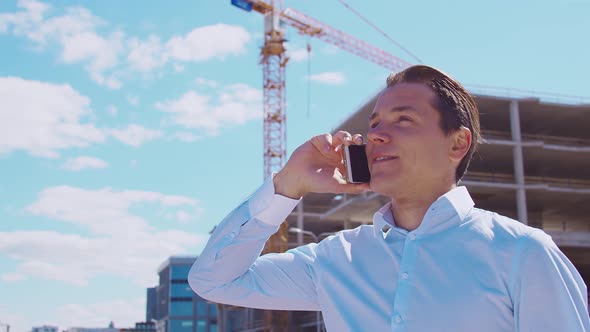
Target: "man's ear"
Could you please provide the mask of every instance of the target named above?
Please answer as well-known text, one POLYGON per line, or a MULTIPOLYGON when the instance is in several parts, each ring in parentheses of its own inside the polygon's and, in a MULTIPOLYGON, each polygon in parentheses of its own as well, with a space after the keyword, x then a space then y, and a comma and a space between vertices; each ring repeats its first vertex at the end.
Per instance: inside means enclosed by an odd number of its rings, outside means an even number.
POLYGON ((460 162, 467 153, 471 145, 472 139, 472 132, 467 128, 462 126, 451 134, 451 145, 449 151, 449 158, 455 161, 460 162))

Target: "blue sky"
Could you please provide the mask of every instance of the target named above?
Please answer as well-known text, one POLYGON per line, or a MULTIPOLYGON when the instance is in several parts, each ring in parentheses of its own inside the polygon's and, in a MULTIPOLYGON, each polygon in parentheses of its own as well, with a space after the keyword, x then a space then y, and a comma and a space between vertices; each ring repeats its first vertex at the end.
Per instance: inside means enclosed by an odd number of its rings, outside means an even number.
MULTIPOLYGON (((127 0, 37 2, 1 0, 0 5, 0 263, 0 323, 11 325, 14 332, 24 332, 43 324, 57 325, 64 329, 73 326, 106 326, 112 319, 119 328, 129 326, 145 317, 145 288, 157 284, 156 268, 171 254, 198 255, 212 227, 262 182, 262 70, 257 61, 262 39, 262 17, 256 13, 246 13, 230 5, 230 1, 194 0, 168 2, 127 0)), ((349 4, 419 57, 423 63, 441 68, 468 86, 488 86, 590 97, 590 42, 590 0, 520 1, 372 1, 348 0, 349 4)), ((328 45, 287 30, 290 59, 287 71, 288 153, 314 134, 329 131, 384 85, 387 70, 328 45), (309 60, 305 50, 308 41, 313 49, 309 60)), ((285 4, 407 60, 413 60, 336 1, 284 0, 285 4)))

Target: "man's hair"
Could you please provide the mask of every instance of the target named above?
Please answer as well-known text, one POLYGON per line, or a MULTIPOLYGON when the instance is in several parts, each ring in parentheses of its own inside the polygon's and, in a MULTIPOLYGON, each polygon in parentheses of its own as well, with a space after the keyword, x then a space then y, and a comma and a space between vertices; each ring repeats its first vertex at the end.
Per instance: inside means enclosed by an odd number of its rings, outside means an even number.
POLYGON ((471 144, 467 153, 461 161, 456 170, 456 181, 458 182, 463 176, 478 145, 481 140, 479 113, 477 106, 473 98, 460 83, 446 74, 434 68, 423 65, 417 65, 408 68, 398 73, 392 73, 387 79, 387 87, 391 87, 400 83, 420 83, 430 87, 437 96, 437 100, 433 101, 433 107, 438 110, 441 116, 441 121, 440 125, 443 131, 447 135, 457 130, 462 126, 468 128, 472 134, 472 139, 471 144))

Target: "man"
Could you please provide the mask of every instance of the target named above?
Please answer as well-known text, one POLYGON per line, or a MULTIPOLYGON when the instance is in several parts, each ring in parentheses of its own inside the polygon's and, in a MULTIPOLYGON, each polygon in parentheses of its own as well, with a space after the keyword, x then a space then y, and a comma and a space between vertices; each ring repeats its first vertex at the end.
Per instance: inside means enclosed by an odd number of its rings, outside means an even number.
POLYGON ((466 169, 480 139, 479 116, 474 100, 459 83, 436 69, 425 66, 414 66, 388 78, 386 87, 380 94, 369 120, 367 151, 371 176, 370 184, 349 184, 342 178, 341 145, 362 144, 363 137, 345 132, 315 136, 295 150, 285 167, 221 222, 189 274, 189 283, 195 292, 211 301, 267 309, 298 310, 321 310, 328 331, 590 331, 586 285, 572 264, 544 232, 491 212, 476 208, 465 187, 456 185, 466 169), (259 255, 265 243, 305 194, 310 192, 357 193, 369 190, 390 197, 392 201, 375 213, 373 224, 339 232, 317 244, 313 243, 278 254, 259 255))

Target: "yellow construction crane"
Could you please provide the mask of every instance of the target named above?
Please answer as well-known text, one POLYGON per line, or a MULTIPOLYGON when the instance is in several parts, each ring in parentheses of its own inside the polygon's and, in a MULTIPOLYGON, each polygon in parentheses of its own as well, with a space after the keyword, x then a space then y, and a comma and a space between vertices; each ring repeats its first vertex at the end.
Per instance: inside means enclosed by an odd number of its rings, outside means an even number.
MULTIPOLYGON (((264 126, 263 130, 264 144, 264 177, 266 178, 281 168, 286 160, 286 125, 285 70, 288 59, 284 45, 285 39, 285 32, 281 27, 280 22, 294 28, 301 34, 317 38, 386 68, 391 71, 400 71, 411 64, 370 44, 320 22, 302 13, 290 8, 283 9, 275 6, 273 0, 269 3, 261 0, 231 0, 232 5, 236 6, 248 12, 257 12, 264 15, 264 44, 261 50, 260 61, 263 67, 263 96, 264 108, 263 112, 264 126)), ((288 226, 286 220, 281 226, 278 232, 272 236, 266 244, 263 253, 274 252, 285 252, 288 248, 288 226)), ((264 331, 286 331, 288 324, 287 316, 285 312, 271 314, 268 310, 264 320, 264 331)))

